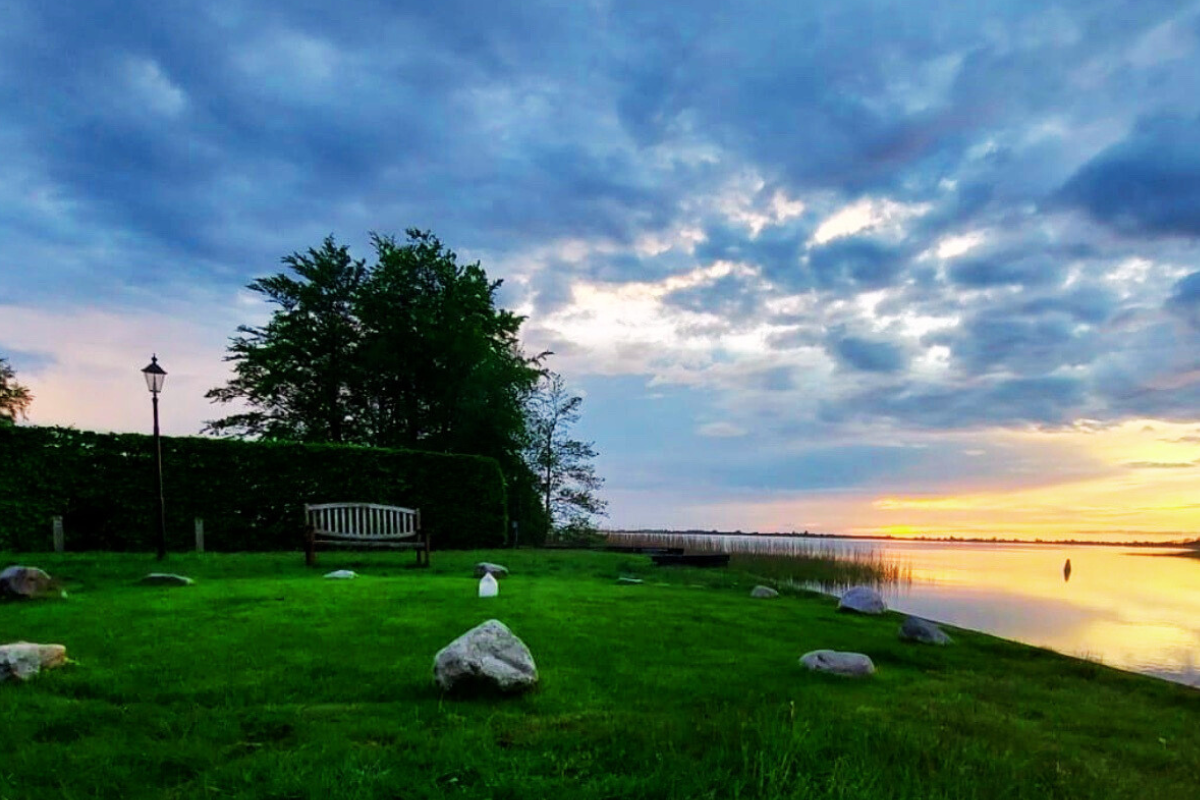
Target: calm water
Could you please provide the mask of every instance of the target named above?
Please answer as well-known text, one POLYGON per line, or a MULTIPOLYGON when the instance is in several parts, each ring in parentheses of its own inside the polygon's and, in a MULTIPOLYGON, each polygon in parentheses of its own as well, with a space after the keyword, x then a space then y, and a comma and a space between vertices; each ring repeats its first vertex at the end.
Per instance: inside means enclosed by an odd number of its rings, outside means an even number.
MULTIPOLYGON (((1200 687, 1200 559, 1162 555, 1170 550, 1113 546, 1072 546, 814 539, 790 540, 827 552, 868 552, 911 568, 911 581, 881 587, 890 606, 897 610, 1098 661, 1110 665, 1200 687), (1064 580, 1063 565, 1069 557, 1072 567, 1069 580, 1064 580)), ((730 551, 752 552, 760 547, 779 550, 779 540, 747 536, 721 536, 730 551)))

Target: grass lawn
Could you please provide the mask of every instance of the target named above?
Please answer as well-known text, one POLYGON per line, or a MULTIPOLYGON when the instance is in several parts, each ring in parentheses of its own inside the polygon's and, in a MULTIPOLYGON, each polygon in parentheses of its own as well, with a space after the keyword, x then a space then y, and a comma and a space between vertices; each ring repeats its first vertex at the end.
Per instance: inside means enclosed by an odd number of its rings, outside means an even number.
POLYGON ((644 556, 568 551, 436 552, 431 570, 409 569, 412 555, 323 553, 319 570, 305 570, 300 554, 172 555, 164 568, 195 577, 195 587, 140 587, 133 581, 160 566, 145 555, 0 555, 0 564, 36 564, 64 581, 69 599, 0 604, 0 640, 65 644, 76 664, 0 686, 0 798, 425 798, 1118 798, 1159 799, 1200 797, 1200 691, 952 628, 957 644, 941 649, 898 642, 899 615, 871 618, 837 614, 831 597, 795 593, 768 602, 747 597, 756 580, 737 570, 658 569, 644 556), (432 685, 432 656, 465 630, 494 616, 529 645, 542 675, 539 690, 518 698, 450 699, 432 685), (879 672, 865 681, 808 673, 796 663, 802 653, 824 647, 870 654, 879 672), (470 568, 478 560, 498 561, 513 570, 496 599, 479 600, 470 568), (362 574, 354 581, 323 581, 323 572, 349 566, 362 574), (645 577, 642 585, 617 585, 619 573, 645 577))

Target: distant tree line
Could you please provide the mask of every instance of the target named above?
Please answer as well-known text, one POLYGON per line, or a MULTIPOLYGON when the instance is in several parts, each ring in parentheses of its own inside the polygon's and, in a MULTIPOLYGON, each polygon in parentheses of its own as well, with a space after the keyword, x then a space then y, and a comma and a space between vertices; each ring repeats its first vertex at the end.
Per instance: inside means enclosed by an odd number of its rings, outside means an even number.
POLYGON ((403 243, 392 236, 371 235, 375 263, 353 259, 348 248, 328 236, 319 247, 281 259, 289 270, 251 282, 248 287, 274 306, 270 320, 261 327, 242 325, 230 342, 225 360, 232 363, 233 378, 205 395, 216 403, 242 406, 236 413, 207 422, 204 431, 215 435, 289 441, 343 443, 489 456, 498 461, 508 483, 510 516, 520 522, 523 540, 537 540, 550 528, 585 524, 605 507, 596 494, 602 483, 590 463, 595 448, 568 436, 581 402, 544 363, 550 353, 524 354, 517 335, 524 318, 498 306, 495 298, 502 281, 490 281, 479 262, 464 264, 430 232, 410 229, 403 243))

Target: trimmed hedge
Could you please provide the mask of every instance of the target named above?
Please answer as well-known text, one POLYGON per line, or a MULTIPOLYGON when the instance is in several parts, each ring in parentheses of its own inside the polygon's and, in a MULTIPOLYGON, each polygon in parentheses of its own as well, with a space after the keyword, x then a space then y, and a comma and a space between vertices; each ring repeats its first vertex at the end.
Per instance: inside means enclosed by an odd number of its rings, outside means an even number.
MULTIPOLYGON (((163 471, 168 550, 179 551, 194 549, 194 517, 204 519, 206 551, 301 549, 304 503, 370 502, 418 508, 434 549, 502 547, 507 541, 506 487, 499 465, 490 458, 351 446, 239 441, 196 437, 162 437, 163 471)), ((52 548, 52 515, 63 515, 67 550, 147 551, 155 549, 157 501, 153 437, 139 434, 104 434, 63 428, 0 426, 0 549, 45 551, 52 548)))

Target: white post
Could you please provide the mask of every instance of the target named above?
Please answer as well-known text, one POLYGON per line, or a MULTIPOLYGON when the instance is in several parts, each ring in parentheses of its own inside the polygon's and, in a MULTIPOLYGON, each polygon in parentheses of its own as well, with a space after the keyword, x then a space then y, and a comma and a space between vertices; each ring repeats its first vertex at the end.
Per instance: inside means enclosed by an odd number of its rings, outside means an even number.
POLYGON ((203 519, 197 516, 194 520, 195 542, 196 551, 202 553, 204 552, 204 526, 203 519))
POLYGON ((64 535, 63 520, 62 516, 52 516, 53 530, 53 546, 56 553, 63 553, 65 548, 64 535))

